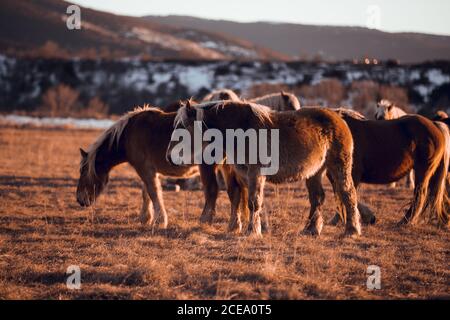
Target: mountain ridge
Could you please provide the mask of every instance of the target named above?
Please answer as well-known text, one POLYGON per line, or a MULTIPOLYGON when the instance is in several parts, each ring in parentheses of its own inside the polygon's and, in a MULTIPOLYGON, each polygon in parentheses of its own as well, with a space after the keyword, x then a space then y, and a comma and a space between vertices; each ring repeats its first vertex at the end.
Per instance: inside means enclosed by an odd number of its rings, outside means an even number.
POLYGON ((195 30, 158 24, 139 17, 134 17, 118 15, 81 7, 81 30, 68 30, 65 25, 66 9, 72 3, 55 0, 20 1, 0 0, 0 52, 15 55, 26 55, 72 57, 94 57, 99 56, 124 57, 137 56, 155 60, 161 59, 220 60, 284 60, 288 57, 271 50, 256 46, 251 42, 212 32, 195 30))
POLYGON ((370 29, 358 26, 325 26, 277 22, 236 22, 221 19, 217 20, 186 16, 169 15, 167 16, 144 16, 147 20, 173 26, 186 27, 202 30, 219 31, 227 35, 239 34, 239 37, 281 53, 288 55, 292 58, 309 59, 321 59, 333 61, 360 59, 368 57, 384 60, 398 60, 405 63, 416 63, 431 60, 450 60, 450 36, 426 34, 413 32, 404 32, 396 33, 370 29))

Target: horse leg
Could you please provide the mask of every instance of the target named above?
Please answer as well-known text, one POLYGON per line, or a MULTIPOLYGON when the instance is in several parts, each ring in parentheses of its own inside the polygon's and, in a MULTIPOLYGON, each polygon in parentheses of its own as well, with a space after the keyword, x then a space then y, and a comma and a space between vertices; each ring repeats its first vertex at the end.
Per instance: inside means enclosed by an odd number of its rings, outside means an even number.
POLYGON ((412 189, 410 190, 414 190, 415 186, 414 170, 411 170, 408 175, 407 177, 406 184, 407 188, 412 189))
POLYGON ((325 193, 322 184, 322 177, 325 171, 322 169, 312 177, 306 180, 306 184, 308 191, 309 200, 311 206, 307 224, 306 225, 303 232, 310 235, 320 235, 321 231, 323 227, 323 219, 321 209, 325 199, 325 193))
MULTIPOLYGON (((358 202, 357 206, 360 213, 362 223, 368 225, 372 225, 376 223, 376 218, 372 210, 366 205, 361 202, 358 202)), ((337 211, 333 218, 330 220, 329 224, 335 226, 344 221, 342 219, 344 213, 344 209, 341 204, 339 200, 337 200, 337 211)), ((328 173, 327 176, 333 188, 334 193, 336 194, 335 186, 333 182, 332 178, 328 173)), ((357 191, 359 183, 354 177, 354 186, 357 191)))
POLYGON ((398 223, 399 226, 404 225, 412 225, 417 224, 419 217, 423 210, 425 206, 428 193, 428 186, 430 178, 426 174, 426 169, 419 168, 415 170, 415 181, 416 185, 414 191, 414 197, 412 202, 405 215, 398 223))
MULTIPOLYGON (((249 195, 248 204, 250 212, 250 217, 247 232, 254 235, 258 237, 262 237, 261 228, 261 218, 260 216, 262 208, 263 200, 263 195, 265 180, 265 176, 261 176, 250 169, 251 174, 248 177, 248 185, 249 195)), ((259 167, 255 170, 259 171, 259 167)))
POLYGON ((142 187, 142 197, 143 201, 140 216, 140 220, 143 225, 148 224, 146 223, 152 224, 154 220, 154 214, 153 209, 152 202, 148 194, 148 192, 145 183, 144 183, 142 187))
POLYGON ((351 154, 347 157, 343 154, 339 155, 330 161, 327 169, 329 170, 334 182, 333 184, 335 192, 336 201, 343 207, 343 218, 346 224, 345 229, 345 235, 350 236, 356 236, 361 234, 361 219, 357 204, 357 196, 351 173, 352 171, 352 163, 351 154))
POLYGON ((163 201, 161 184, 157 173, 154 173, 146 177, 145 181, 147 190, 154 207, 155 214, 154 219, 154 223, 160 223, 162 228, 166 230, 168 223, 168 218, 163 201))
POLYGON ((231 206, 231 210, 230 219, 228 227, 228 232, 232 232, 241 233, 242 229, 241 213, 239 211, 239 207, 241 200, 242 186, 238 182, 235 174, 228 166, 224 167, 221 171, 224 178, 227 191, 230 200, 231 206))
POLYGON ((200 223, 207 223, 211 224, 213 220, 215 213, 216 203, 218 196, 218 184, 216 178, 216 167, 212 165, 199 165, 200 172, 203 188, 205 199, 205 203, 200 219, 200 223))

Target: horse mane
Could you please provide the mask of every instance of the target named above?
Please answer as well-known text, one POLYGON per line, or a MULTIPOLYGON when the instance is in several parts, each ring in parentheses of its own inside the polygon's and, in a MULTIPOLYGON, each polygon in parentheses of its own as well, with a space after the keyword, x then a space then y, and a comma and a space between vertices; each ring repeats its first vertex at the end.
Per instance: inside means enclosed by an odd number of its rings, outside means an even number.
POLYGON ((342 107, 338 108, 332 108, 331 110, 338 113, 341 117, 347 116, 348 117, 359 120, 366 120, 366 117, 360 113, 354 110, 342 107))
MULTIPOLYGON (((197 111, 196 119, 199 121, 203 121, 203 117, 205 109, 218 111, 224 108, 228 105, 231 104, 243 106, 248 106, 251 110, 253 115, 255 115, 262 124, 267 123, 272 123, 271 115, 273 112, 273 110, 266 106, 254 103, 248 102, 237 102, 218 100, 220 101, 211 101, 205 102, 191 106, 197 111)), ((182 125, 187 118, 188 120, 188 115, 186 105, 183 105, 178 111, 174 121, 174 126, 175 128, 181 123, 182 125)))
POLYGON ((273 110, 267 106, 251 102, 247 104, 250 106, 252 112, 259 120, 262 124, 263 124, 267 122, 271 124, 273 123, 271 115, 273 114, 273 110))
POLYGON ((153 107, 147 104, 143 106, 139 106, 128 112, 124 115, 116 122, 112 126, 107 129, 88 147, 87 152, 87 156, 81 162, 80 167, 87 165, 88 175, 92 177, 96 176, 95 166, 95 162, 98 151, 101 146, 106 142, 108 143, 107 147, 110 151, 115 143, 117 147, 120 140, 121 136, 129 121, 134 116, 143 112, 152 111, 162 112, 159 108, 153 107))

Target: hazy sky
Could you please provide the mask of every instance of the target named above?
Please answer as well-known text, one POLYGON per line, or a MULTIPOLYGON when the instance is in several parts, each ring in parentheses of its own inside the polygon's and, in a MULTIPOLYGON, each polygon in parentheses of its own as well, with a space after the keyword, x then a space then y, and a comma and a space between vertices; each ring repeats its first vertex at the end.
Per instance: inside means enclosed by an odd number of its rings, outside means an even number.
POLYGON ((450 35, 450 0, 322 0, 226 0, 222 1, 206 0, 86 0, 74 0, 73 2, 88 7, 118 14, 138 16, 147 15, 166 15, 171 14, 197 16, 205 18, 230 20, 243 22, 260 21, 289 22, 307 24, 348 25, 367 26, 368 19, 372 26, 378 26, 381 30, 394 32, 405 31, 411 31, 450 35))

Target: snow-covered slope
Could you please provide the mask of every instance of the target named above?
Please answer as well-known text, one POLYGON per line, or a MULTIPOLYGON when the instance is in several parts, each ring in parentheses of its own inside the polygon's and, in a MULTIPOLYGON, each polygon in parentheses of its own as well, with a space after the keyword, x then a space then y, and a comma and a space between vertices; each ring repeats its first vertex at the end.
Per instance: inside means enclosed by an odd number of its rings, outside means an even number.
POLYGON ((86 101, 92 97, 97 96, 107 103, 115 113, 121 113, 139 104, 148 103, 163 106, 178 99, 184 99, 191 96, 199 97, 216 88, 232 88, 245 96, 247 88, 259 83, 284 84, 290 86, 313 85, 330 78, 337 79, 346 86, 350 86, 353 81, 369 80, 382 84, 399 86, 405 88, 412 104, 420 107, 429 105, 437 94, 449 94, 450 78, 450 64, 445 62, 414 65, 390 65, 386 64, 370 65, 347 63, 330 64, 267 62, 144 62, 136 60, 104 61, 98 60, 64 60, 16 59, 0 56, 0 109, 8 111, 18 109, 32 110, 41 103, 41 94, 51 87, 63 83, 79 91, 81 99, 86 101))

